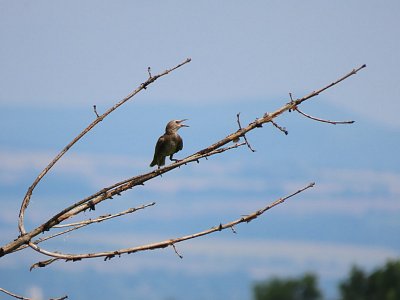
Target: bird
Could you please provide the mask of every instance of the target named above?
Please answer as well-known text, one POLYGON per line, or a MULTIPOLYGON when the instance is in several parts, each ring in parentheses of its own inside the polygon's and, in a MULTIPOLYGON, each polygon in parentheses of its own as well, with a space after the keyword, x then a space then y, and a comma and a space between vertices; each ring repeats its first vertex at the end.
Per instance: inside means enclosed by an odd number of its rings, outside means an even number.
POLYGON ((165 159, 168 155, 171 161, 178 161, 177 159, 173 159, 173 155, 179 151, 183 149, 183 142, 182 138, 178 135, 177 131, 183 127, 190 127, 182 122, 189 119, 183 119, 181 120, 172 120, 168 122, 165 129, 165 133, 161 136, 159 138, 156 144, 155 149, 154 156, 152 161, 150 167, 157 165, 159 169, 160 167, 165 165, 165 159))

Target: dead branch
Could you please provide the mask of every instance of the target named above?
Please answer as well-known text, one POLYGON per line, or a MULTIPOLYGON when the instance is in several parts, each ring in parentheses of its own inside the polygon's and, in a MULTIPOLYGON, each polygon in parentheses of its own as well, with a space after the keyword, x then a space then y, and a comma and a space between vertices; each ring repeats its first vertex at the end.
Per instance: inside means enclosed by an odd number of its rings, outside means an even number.
POLYGON ((58 225, 53 226, 53 228, 57 228, 74 227, 78 226, 85 225, 85 226, 90 224, 103 222, 103 221, 107 220, 121 216, 135 212, 146 208, 150 206, 152 206, 156 204, 157 203, 154 202, 134 208, 130 208, 119 213, 115 214, 111 214, 103 216, 101 216, 95 219, 90 219, 78 222, 66 224, 58 225))
POLYGON ((0 288, 0 291, 8 295, 18 299, 26 300, 30 300, 32 299, 28 298, 21 296, 17 295, 6 290, 2 288, 0 288))
POLYGON ((175 244, 172 244, 172 246, 174 250, 174 251, 180 259, 183 259, 183 256, 180 254, 178 252, 176 248, 175 244))
MULTIPOLYGON (((54 216, 46 222, 28 233, 25 230, 23 221, 26 208, 28 207, 32 192, 38 183, 51 168, 79 139, 101 121, 109 114, 158 78, 165 75, 190 61, 188 58, 187 60, 173 68, 155 76, 151 76, 150 70, 148 80, 140 85, 138 88, 99 117, 93 122, 58 154, 53 160, 39 175, 34 182, 29 188, 23 201, 21 207, 19 219, 19 227, 21 234, 16 240, 0 248, 0 257, 5 255, 25 244, 29 244, 30 247, 39 252, 46 255, 58 258, 76 260, 95 257, 104 256, 109 259, 119 254, 129 252, 129 253, 157 248, 161 245, 168 246, 178 241, 176 240, 171 240, 168 245, 163 244, 163 242, 136 248, 128 248, 129 251, 124 252, 124 249, 116 251, 77 255, 71 255, 52 252, 39 248, 31 239, 39 234, 50 229, 71 217, 76 215, 88 209, 94 209, 97 204, 136 186, 142 185, 147 181, 188 163, 197 162, 201 159, 233 149, 246 144, 247 143, 235 144, 234 146, 224 147, 227 143, 234 141, 256 128, 262 127, 262 124, 270 122, 275 118, 287 111, 293 110, 303 102, 312 98, 349 77, 355 74, 360 70, 365 67, 365 65, 353 70, 344 76, 335 81, 330 84, 299 99, 293 100, 274 112, 267 114, 251 123, 246 127, 239 130, 231 134, 208 147, 201 150, 179 161, 148 173, 130 178, 103 189, 92 195, 75 203, 54 216)), ((204 234, 195 234, 192 238, 204 235, 204 234)), ((237 223, 227 226, 230 228, 237 223)), ((182 240, 189 239, 184 237, 182 240)))
POLYGON ((351 124, 355 122, 355 121, 352 120, 348 121, 333 121, 319 118, 315 117, 312 116, 303 112, 297 107, 296 106, 295 110, 302 115, 310 119, 321 122, 325 123, 334 124, 332 125, 341 124, 351 124))
MULTIPOLYGON (((17 299, 26 300, 34 300, 31 298, 27 298, 13 293, 2 288, 0 288, 0 292, 2 292, 8 295, 17 299)), ((63 300, 68 298, 68 296, 64 296, 59 298, 53 298, 49 300, 63 300)))
POLYGON ((94 127, 112 112, 125 103, 142 90, 155 81, 159 78, 166 75, 180 67, 190 62, 192 60, 189 58, 184 61, 176 66, 161 73, 155 76, 151 76, 143 83, 131 93, 112 107, 108 109, 105 113, 100 116, 94 121, 85 129, 59 153, 39 175, 34 182, 29 188, 25 196, 21 206, 18 225, 20 232, 22 236, 26 234, 26 231, 24 227, 24 215, 25 211, 28 206, 33 190, 40 181, 55 164, 70 148, 94 127))
MULTIPOLYGON (((253 152, 257 151, 253 149, 249 143, 247 139, 245 134, 243 134, 243 139, 244 137, 245 142, 249 149, 253 152)), ((237 122, 239 127, 239 131, 243 131, 242 130, 240 119, 240 113, 241 112, 237 113, 237 122)), ((234 142, 238 142, 240 140, 238 139, 236 140, 232 141, 234 142)))
MULTIPOLYGON (((271 119, 270 121, 272 125, 278 129, 286 135, 288 135, 288 132, 285 127, 282 127, 278 125, 275 121, 271 119)), ((268 116, 268 113, 266 113, 265 112, 264 117, 268 116)))
POLYGON ((95 114, 97 118, 100 118, 100 115, 98 114, 96 105, 93 105, 93 109, 95 114))
MULTIPOLYGON (((28 206, 34 189, 41 180, 48 172, 69 149, 100 122, 112 112, 125 103, 141 91, 154 82, 159 78, 164 76, 190 62, 191 58, 189 58, 172 68, 166 70, 158 75, 152 76, 149 70, 150 77, 136 89, 127 96, 112 107, 108 109, 105 113, 98 117, 67 145, 62 150, 44 169, 37 177, 29 188, 22 202, 19 215, 18 226, 20 232, 20 236, 17 239, 5 246, 0 248, 0 257, 4 256, 5 254, 10 253, 22 245, 26 244, 34 237, 44 231, 48 230, 50 224, 46 224, 46 226, 40 226, 34 230, 28 233, 26 232, 24 224, 24 218, 25 212, 28 206)), ((53 226, 60 223, 53 223, 53 226)))
MULTIPOLYGON (((45 241, 71 232, 76 230, 94 223, 98 223, 114 218, 118 217, 135 212, 157 204, 154 202, 134 208, 130 208, 126 210, 116 214, 110 214, 105 216, 101 216, 95 219, 84 220, 84 221, 67 224, 57 225, 53 226, 53 228, 58 228, 73 227, 66 230, 33 241, 34 244, 38 244, 45 241)), ((23 245, 12 252, 19 251, 28 247, 28 245, 23 245)))
POLYGON ((162 249, 172 245, 177 255, 182 258, 175 248, 175 244, 188 240, 211 234, 212 233, 221 231, 227 229, 233 229, 235 225, 243 223, 248 223, 257 218, 270 209, 284 202, 288 199, 310 188, 314 187, 315 183, 311 183, 306 186, 284 197, 279 199, 264 207, 258 210, 231 222, 223 224, 220 224, 209 229, 196 233, 155 243, 128 248, 105 252, 85 254, 65 254, 47 251, 39 248, 37 245, 31 245, 35 250, 43 254, 54 257, 54 259, 36 263, 30 268, 42 267, 46 266, 55 261, 61 259, 68 261, 78 261, 84 259, 103 257, 106 260, 110 260, 116 256, 120 256, 123 254, 129 254, 149 250, 162 249))

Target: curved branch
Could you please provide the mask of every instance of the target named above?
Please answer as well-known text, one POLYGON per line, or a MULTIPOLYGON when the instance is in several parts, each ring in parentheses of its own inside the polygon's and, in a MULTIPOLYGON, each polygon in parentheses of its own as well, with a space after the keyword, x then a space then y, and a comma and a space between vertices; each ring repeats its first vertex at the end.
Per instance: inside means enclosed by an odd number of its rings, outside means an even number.
POLYGON ((150 244, 140 246, 121 249, 112 251, 84 254, 63 254, 61 253, 48 251, 40 248, 36 245, 30 242, 30 246, 37 251, 45 255, 54 257, 55 259, 37 263, 30 268, 34 268, 40 266, 46 266, 55 261, 60 259, 64 259, 67 261, 75 261, 85 259, 103 257, 107 260, 123 254, 129 254, 148 250, 161 249, 169 246, 173 246, 177 243, 207 235, 216 232, 231 228, 231 229, 236 225, 242 223, 248 223, 257 218, 270 209, 284 202, 288 199, 310 188, 314 187, 315 183, 311 183, 306 186, 284 197, 279 199, 264 207, 250 214, 228 223, 218 225, 206 230, 193 234, 150 244))
MULTIPOLYGON (((2 288, 0 288, 0 292, 2 292, 8 295, 17 299, 26 300, 34 300, 31 298, 27 298, 13 293, 2 288)), ((59 298, 53 298, 49 300, 63 300, 68 298, 68 296, 64 296, 59 298)))
POLYGON ((142 90, 155 81, 159 78, 168 74, 178 68, 190 62, 191 61, 190 57, 181 63, 170 69, 168 69, 161 73, 157 75, 153 76, 149 73, 149 78, 137 88, 127 96, 112 107, 108 109, 105 113, 99 116, 86 128, 63 149, 45 168, 38 176, 33 183, 29 188, 22 202, 19 215, 18 227, 21 235, 25 235, 26 231, 24 225, 24 217, 25 211, 29 204, 32 193, 34 189, 41 180, 47 173, 67 151, 86 134, 112 112, 125 103, 133 97, 142 90))
POLYGON ((21 296, 17 295, 2 288, 0 288, 0 291, 8 295, 18 299, 25 300, 30 300, 32 299, 21 296))
POLYGON ((28 235, 25 229, 24 222, 24 218, 25 212, 28 206, 34 189, 41 180, 48 172, 69 149, 100 122, 112 112, 125 103, 159 78, 166 75, 191 61, 189 57, 187 59, 174 67, 152 77, 149 71, 149 78, 126 97, 110 108, 103 114, 99 116, 65 147, 61 151, 43 170, 37 177, 27 191, 21 204, 19 215, 18 226, 20 233, 19 238, 4 247, 0 248, 0 257, 15 250, 24 244, 26 244, 35 236, 41 232, 32 231, 28 235))
MULTIPOLYGON (((105 200, 121 193, 138 185, 142 185, 147 181, 179 167, 206 157, 220 153, 237 147, 246 144, 244 143, 228 147, 220 148, 229 143, 236 141, 242 136, 255 129, 261 127, 265 123, 271 122, 275 118, 287 111, 294 110, 297 106, 306 101, 355 74, 360 70, 367 66, 363 65, 353 70, 337 80, 299 99, 293 100, 282 107, 271 113, 265 113, 263 117, 257 119, 246 127, 238 130, 208 147, 201 150, 189 156, 184 159, 148 173, 130 178, 103 189, 92 195, 70 206, 54 216, 46 222, 28 233, 23 229, 23 223, 21 223, 24 234, 12 242, 0 248, 0 257, 18 248, 22 245, 30 242, 33 237, 47 230, 69 218, 79 213, 88 209, 92 209, 95 205, 105 200)), ((189 62, 189 59, 179 65, 154 77, 151 77, 130 95, 116 105, 104 114, 106 115, 122 104, 122 101, 126 102, 131 97, 159 77, 167 74, 173 70, 189 62)), ((21 209, 20 220, 23 220, 23 213, 29 201, 33 189, 37 182, 29 188, 21 209)), ((104 118, 103 114, 98 120, 104 118)), ((66 146, 65 151, 69 150, 66 146)), ((79 139, 77 137, 74 141, 79 139)))
POLYGON ((310 119, 321 122, 325 123, 334 124, 332 125, 341 124, 352 124, 356 121, 350 120, 352 121, 333 121, 319 118, 315 117, 312 116, 303 112, 297 107, 293 110, 295 110, 302 115, 310 119))

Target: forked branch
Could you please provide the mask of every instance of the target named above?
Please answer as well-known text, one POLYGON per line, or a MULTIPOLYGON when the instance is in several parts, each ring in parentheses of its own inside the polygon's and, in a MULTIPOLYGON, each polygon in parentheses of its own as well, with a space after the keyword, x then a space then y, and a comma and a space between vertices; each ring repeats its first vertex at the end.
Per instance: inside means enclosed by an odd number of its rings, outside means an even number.
POLYGON ((101 115, 97 114, 96 106, 93 107, 97 118, 91 123, 76 137, 66 146, 61 151, 43 170, 37 177, 28 189, 22 202, 19 214, 18 225, 20 236, 12 242, 0 248, 0 257, 12 252, 22 246, 28 244, 32 238, 38 235, 42 232, 49 230, 53 226, 59 224, 63 219, 57 219, 65 213, 65 210, 52 218, 46 223, 27 233, 24 224, 24 220, 25 212, 29 204, 33 191, 40 181, 68 150, 73 146, 85 135, 112 112, 125 103, 141 91, 154 82, 159 78, 164 76, 190 62, 190 57, 174 67, 154 76, 152 76, 149 68, 148 70, 149 78, 132 92, 101 115))
MULTIPOLYGON (((174 169, 193 162, 199 162, 200 159, 225 152, 247 144, 250 149, 251 147, 247 140, 243 143, 230 146, 225 146, 231 142, 237 142, 237 140, 256 128, 260 128, 264 124, 270 122, 272 123, 275 118, 287 111, 295 110, 301 104, 358 72, 360 70, 366 66, 364 65, 354 70, 328 85, 310 93, 304 97, 291 101, 275 111, 271 113, 266 113, 261 117, 252 122, 245 127, 242 127, 238 116, 239 130, 231 134, 211 145, 181 160, 159 169, 154 170, 145 174, 136 176, 114 184, 101 190, 96 193, 81 200, 66 208, 38 227, 27 233, 23 224, 24 213, 28 205, 33 190, 37 184, 50 169, 81 137, 92 129, 97 124, 113 111, 131 98, 158 78, 165 75, 190 61, 190 59, 188 59, 177 66, 153 77, 148 69, 149 78, 143 83, 132 93, 101 115, 59 153, 56 157, 39 175, 29 189, 22 203, 20 212, 19 225, 21 236, 14 241, 0 248, 0 256, 7 254, 26 244, 35 250, 51 257, 69 260, 79 260, 85 258, 99 257, 102 256, 108 258, 125 253, 129 253, 157 248, 162 248, 176 243, 180 241, 208 234, 217 230, 225 229, 223 225, 213 229, 189 236, 164 242, 132 248, 123 249, 110 252, 104 252, 88 254, 65 254, 48 251, 37 246, 35 242, 31 242, 32 238, 43 232, 47 231, 64 221, 86 210, 92 209, 98 204, 136 186, 141 185, 150 180, 174 169)), ((249 217, 243 218, 243 221, 226 224, 227 228, 233 228, 233 226, 244 221, 247 222, 258 216, 253 214, 249 217)))
POLYGON ((34 264, 31 268, 46 266, 55 261, 61 259, 68 261, 76 261, 84 259, 93 258, 104 257, 105 260, 109 260, 117 256, 149 250, 161 249, 170 246, 172 246, 177 255, 182 258, 175 248, 175 244, 188 240, 211 234, 212 233, 228 229, 233 229, 234 233, 234 226, 243 223, 248 223, 262 215, 268 210, 284 202, 288 199, 310 188, 314 187, 315 183, 311 183, 306 186, 298 190, 297 191, 277 200, 262 208, 238 219, 224 224, 220 224, 209 229, 196 233, 177 238, 173 238, 160 242, 133 247, 112 251, 95 253, 85 254, 65 254, 47 251, 38 247, 37 245, 29 245, 39 252, 46 255, 54 257, 55 259, 45 261, 34 264))

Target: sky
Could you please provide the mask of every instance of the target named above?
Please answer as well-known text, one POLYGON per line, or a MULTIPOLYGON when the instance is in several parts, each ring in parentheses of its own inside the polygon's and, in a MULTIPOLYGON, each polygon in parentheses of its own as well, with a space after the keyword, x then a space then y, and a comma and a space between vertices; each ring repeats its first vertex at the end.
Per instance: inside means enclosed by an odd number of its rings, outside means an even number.
POLYGON ((345 278, 353 264, 371 270, 400 255, 400 215, 399 108, 400 30, 398 1, 375 2, 371 1, 215 1, 147 1, 10 1, 0 0, 0 127, 0 244, 4 244, 18 237, 17 217, 22 199, 33 180, 56 154, 94 119, 93 104, 101 114, 127 95, 148 78, 147 67, 155 75, 191 57, 190 63, 158 80, 100 123, 67 153, 37 187, 25 216, 27 229, 34 228, 68 205, 113 183, 149 171, 155 143, 169 120, 187 118, 189 127, 180 130, 185 146, 175 157, 186 157, 237 130, 236 114, 240 112, 242 126, 289 102, 289 93, 299 98, 328 84, 363 64, 368 66, 355 75, 302 105, 300 109, 311 115, 332 120, 356 120, 353 125, 333 125, 311 121, 294 112, 284 114, 275 121, 290 132, 287 136, 268 123, 246 135, 256 153, 244 147, 178 169, 97 207, 94 212, 86 212, 82 220, 153 202, 157 205, 117 219, 92 226, 42 245, 50 250, 77 253, 113 250, 186 235, 237 219, 313 182, 315 186, 280 205, 256 220, 235 227, 236 233, 226 231, 178 244, 177 249, 183 260, 171 248, 124 256, 105 262, 99 259, 73 263, 58 262, 46 268, 29 272, 29 266, 45 257, 28 250, 3 257, 0 263, 0 287, 34 299, 45 299, 69 294, 70 299, 251 299, 252 284, 275 276, 290 277, 312 272, 318 275, 320 285, 328 299, 337 299, 337 282, 345 278))

